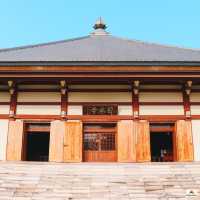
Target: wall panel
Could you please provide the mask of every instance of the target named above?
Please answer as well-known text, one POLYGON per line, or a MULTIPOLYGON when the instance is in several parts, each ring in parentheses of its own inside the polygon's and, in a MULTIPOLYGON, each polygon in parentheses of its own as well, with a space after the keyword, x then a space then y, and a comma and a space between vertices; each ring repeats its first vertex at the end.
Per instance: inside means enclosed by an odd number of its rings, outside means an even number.
POLYGON ((10 102, 10 96, 9 92, 0 92, 0 102, 10 102))
POLYGON ((24 124, 23 121, 10 121, 9 124, 8 134, 7 151, 7 160, 14 161, 20 161, 22 159, 23 143, 24 128, 24 124))
POLYGON ((118 129, 117 133, 118 131, 117 139, 118 137, 117 144, 118 162, 135 162, 136 160, 136 137, 138 125, 138 123, 131 120, 123 120, 119 122, 118 123, 117 127, 118 129))
POLYGON ((192 120, 192 131, 193 137, 194 153, 194 161, 200 161, 200 120, 192 120))
POLYGON ((19 92, 18 95, 18 102, 60 102, 61 100, 61 94, 58 92, 19 92))
POLYGON ((68 97, 69 102, 131 102, 132 100, 132 96, 131 92, 109 92, 111 93, 101 92, 96 93, 94 92, 69 92, 68 97))
POLYGON ((191 105, 191 114, 194 115, 200 115, 200 105, 191 105))
POLYGON ((118 114, 121 115, 133 115, 133 113, 132 106, 120 106, 122 105, 118 106, 118 114))
POLYGON ((175 157, 177 161, 193 161, 194 154, 193 150, 193 146, 192 131, 191 121, 179 120, 176 123, 176 129, 175 140, 176 152, 175 157))
POLYGON ((190 101, 193 102, 200 102, 200 93, 195 93, 197 92, 193 93, 193 91, 190 95, 190 101))
POLYGON ((61 109, 60 105, 17 105, 17 112, 15 113, 19 114, 23 114, 38 115, 60 115, 61 111, 61 109))
POLYGON ((151 160, 150 145, 150 131, 149 122, 145 120, 140 120, 138 123, 137 135, 136 144, 136 156, 137 162, 149 162, 151 160))
POLYGON ((78 106, 70 106, 72 105, 68 106, 68 115, 82 115, 83 114, 83 110, 82 106, 76 105, 78 106))
POLYGON ((0 120, 0 160, 6 160, 6 150, 7 144, 8 130, 8 126, 9 120, 0 120))
POLYGON ((65 126, 65 122, 63 121, 57 121, 59 120, 51 122, 50 133, 50 137, 49 154, 49 161, 58 162, 63 162, 63 156, 64 140, 65 126))
POLYGON ((183 102, 183 96, 181 92, 172 93, 168 92, 155 92, 157 93, 149 92, 140 92, 139 95, 139 102, 183 102))
POLYGON ((0 105, 0 114, 9 114, 10 109, 10 105, 0 105))
POLYGON ((171 106, 163 105, 140 105, 140 115, 184 115, 184 109, 182 105, 169 105, 171 106))
POLYGON ((64 142, 64 162, 81 162, 82 160, 82 145, 83 141, 82 122, 66 122, 65 125, 64 142))

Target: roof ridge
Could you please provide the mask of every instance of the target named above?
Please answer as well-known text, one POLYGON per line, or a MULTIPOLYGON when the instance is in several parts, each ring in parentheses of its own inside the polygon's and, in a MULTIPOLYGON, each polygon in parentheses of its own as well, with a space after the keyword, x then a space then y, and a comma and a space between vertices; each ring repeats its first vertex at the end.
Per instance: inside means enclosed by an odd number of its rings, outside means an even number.
POLYGON ((7 48, 0 49, 0 53, 14 50, 18 50, 30 48, 40 47, 42 46, 51 45, 63 43, 73 41, 84 39, 90 37, 89 35, 85 36, 79 37, 69 39, 61 40, 50 42, 35 44, 22 46, 7 48))
POLYGON ((174 45, 162 44, 156 42, 152 42, 146 41, 135 39, 131 39, 115 36, 111 35, 113 36, 111 37, 113 37, 127 41, 131 42, 135 42, 145 44, 160 46, 162 47, 173 48, 185 50, 195 51, 196 52, 200 52, 200 48, 197 49, 193 48, 183 47, 174 45))

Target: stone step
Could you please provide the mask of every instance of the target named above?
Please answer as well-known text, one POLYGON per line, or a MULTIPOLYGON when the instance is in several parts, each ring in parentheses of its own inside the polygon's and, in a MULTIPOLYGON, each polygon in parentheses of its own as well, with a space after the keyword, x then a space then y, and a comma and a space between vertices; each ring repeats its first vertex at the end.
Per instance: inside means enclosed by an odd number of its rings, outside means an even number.
POLYGON ((45 199, 55 200, 97 199, 122 200, 141 200, 145 199, 154 200, 171 200, 176 199, 180 200, 187 199, 200 200, 200 162, 186 163, 71 163, 67 164, 61 163, 20 162, 0 162, 0 200, 47 200, 45 199))

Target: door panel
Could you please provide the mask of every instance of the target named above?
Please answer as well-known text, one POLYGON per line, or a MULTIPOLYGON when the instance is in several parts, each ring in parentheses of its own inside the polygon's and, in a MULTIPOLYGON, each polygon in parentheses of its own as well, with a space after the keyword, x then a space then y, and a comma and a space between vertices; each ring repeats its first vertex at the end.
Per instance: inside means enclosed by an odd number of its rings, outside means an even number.
POLYGON ((64 162, 81 162, 82 160, 82 123, 80 122, 66 122, 65 124, 64 141, 64 162))
POLYGON ((7 160, 12 161, 18 161, 22 160, 23 142, 24 129, 24 125, 23 121, 10 121, 9 124, 8 138, 7 149, 7 160))
POLYGON ((136 146, 137 152, 137 161, 140 162, 146 162, 151 161, 150 144, 150 131, 149 122, 145 120, 141 120, 140 122, 139 120, 139 125, 137 133, 137 142, 136 146))
POLYGON ((84 161, 89 162, 109 162, 116 161, 116 137, 115 130, 113 133, 113 129, 105 128, 100 126, 95 128, 90 127, 89 129, 87 128, 83 129, 85 130, 84 135, 84 161))
POLYGON ((175 157, 177 161, 193 161, 194 157, 193 153, 193 149, 192 132, 191 121, 180 120, 176 122, 176 126, 175 143, 176 148, 175 153, 175 157))

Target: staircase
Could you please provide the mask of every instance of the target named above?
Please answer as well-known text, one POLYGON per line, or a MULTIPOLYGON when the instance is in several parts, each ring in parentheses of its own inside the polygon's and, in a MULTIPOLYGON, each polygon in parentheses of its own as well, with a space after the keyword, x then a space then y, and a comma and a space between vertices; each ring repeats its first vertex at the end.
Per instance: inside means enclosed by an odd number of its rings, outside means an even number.
POLYGON ((148 163, 144 164, 94 163, 66 164, 48 163, 21 162, 0 162, 0 200, 81 200, 87 200, 91 199, 98 200, 167 200, 186 200, 184 199, 200 200, 200 163, 148 163))

